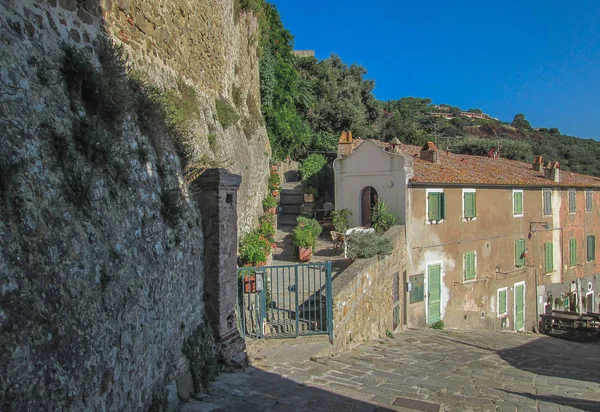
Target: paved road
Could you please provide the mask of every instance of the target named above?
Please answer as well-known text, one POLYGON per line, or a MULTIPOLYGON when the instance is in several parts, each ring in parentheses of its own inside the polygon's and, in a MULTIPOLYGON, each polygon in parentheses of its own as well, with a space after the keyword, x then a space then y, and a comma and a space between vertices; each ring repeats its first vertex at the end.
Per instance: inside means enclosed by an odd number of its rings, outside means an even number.
POLYGON ((600 411, 600 343, 580 344, 538 335, 494 332, 468 332, 415 330, 398 333, 394 339, 383 339, 334 357, 313 357, 310 361, 311 345, 320 350, 323 344, 315 343, 276 349, 264 349, 262 354, 254 355, 254 366, 242 373, 223 375, 210 389, 210 394, 201 401, 187 405, 183 412, 215 410, 220 411, 377 411, 436 410, 437 406, 443 411, 600 411), (411 409, 392 405, 398 397, 427 402, 428 404, 411 405, 422 409, 411 409))

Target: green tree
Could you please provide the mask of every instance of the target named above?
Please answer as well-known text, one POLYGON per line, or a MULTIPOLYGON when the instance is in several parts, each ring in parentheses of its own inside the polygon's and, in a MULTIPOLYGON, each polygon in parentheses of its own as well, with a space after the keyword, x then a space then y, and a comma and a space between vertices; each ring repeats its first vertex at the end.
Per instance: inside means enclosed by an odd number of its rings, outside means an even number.
POLYGON ((528 121, 525 119, 525 115, 523 114, 516 114, 512 122, 511 121, 511 126, 512 126, 522 131, 528 131, 532 130, 532 128, 528 121))

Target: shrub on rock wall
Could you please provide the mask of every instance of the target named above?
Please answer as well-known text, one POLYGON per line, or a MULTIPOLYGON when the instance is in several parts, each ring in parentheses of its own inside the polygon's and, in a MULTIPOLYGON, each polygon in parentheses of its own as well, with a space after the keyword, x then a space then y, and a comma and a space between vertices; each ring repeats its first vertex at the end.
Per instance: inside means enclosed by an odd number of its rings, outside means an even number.
POLYGON ((182 351, 189 361, 194 385, 195 392, 199 392, 215 379, 218 374, 217 356, 213 334, 207 319, 205 317, 203 325, 198 326, 191 336, 185 339, 182 351))
POLYGON ((348 236, 346 240, 347 246, 347 254, 350 259, 369 258, 376 256, 381 257, 391 254, 393 250, 393 245, 390 239, 376 234, 372 232, 356 232, 348 236))

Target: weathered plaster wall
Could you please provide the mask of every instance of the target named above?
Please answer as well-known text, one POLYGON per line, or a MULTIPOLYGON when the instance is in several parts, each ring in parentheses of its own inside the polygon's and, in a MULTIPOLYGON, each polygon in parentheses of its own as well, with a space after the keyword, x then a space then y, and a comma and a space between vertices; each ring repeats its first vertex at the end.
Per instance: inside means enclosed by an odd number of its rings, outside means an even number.
POLYGON ((361 194, 364 187, 371 186, 376 190, 379 198, 384 201, 389 210, 397 215, 399 219, 399 224, 405 224, 405 201, 407 179, 412 176, 412 158, 403 155, 387 152, 372 140, 366 140, 354 149, 352 156, 342 158, 338 158, 334 161, 335 183, 335 203, 336 209, 349 209, 352 213, 351 220, 351 226, 360 226, 361 212, 361 194))
MULTIPOLYGON (((596 263, 586 261, 586 235, 600 233, 598 222, 598 196, 594 196, 594 206, 592 211, 585 211, 585 191, 577 190, 577 213, 568 214, 568 190, 553 190, 553 214, 545 216, 543 211, 542 188, 525 188, 523 194, 523 216, 513 216, 512 188, 495 188, 477 187, 477 218, 467 222, 463 217, 463 187, 411 187, 408 194, 410 209, 407 230, 407 240, 411 265, 411 274, 425 273, 425 288, 427 288, 427 264, 442 263, 442 317, 448 327, 463 328, 514 329, 514 284, 525 281, 526 286, 525 329, 530 330, 537 324, 536 309, 540 298, 535 289, 540 285, 549 285, 596 273, 596 263), (446 219, 436 225, 426 221, 428 189, 443 189, 446 197, 446 219), (464 280, 464 254, 468 252, 476 252, 476 280, 464 280), (525 246, 528 250, 525 268, 517 270, 515 266, 515 239, 525 239, 525 246), (578 265, 568 268, 568 238, 576 238, 578 245, 578 265), (504 315, 497 314, 497 291, 503 287, 508 287, 507 300, 508 313, 504 315), (545 273, 545 254, 544 245, 548 242, 553 242, 553 271, 545 273)), ((409 325, 425 326, 427 317, 427 292, 425 301, 409 305, 409 325)))
MULTIPOLYGON (((183 341, 191 336, 205 336, 204 315, 204 257, 203 220, 212 218, 202 215, 184 181, 184 170, 166 127, 155 130, 161 142, 151 139, 134 111, 124 105, 111 124, 103 124, 68 88, 63 65, 66 45, 79 49, 99 68, 98 37, 105 31, 124 44, 134 69, 144 71, 160 89, 170 90, 180 78, 196 90, 201 110, 190 126, 194 133, 192 160, 200 162, 204 156, 243 175, 239 198, 239 230, 249 227, 261 211, 260 202, 266 191, 269 146, 258 108, 258 67, 256 53, 256 21, 248 14, 234 20, 233 1, 143 1, 7 0, 0 3, 0 133, 4 138, 0 150, 0 370, 0 409, 8 411, 39 410, 147 410, 154 397, 161 398, 166 384, 186 398, 191 390, 178 376, 189 375, 182 353, 183 341), (242 118, 226 129, 216 119, 215 99, 226 98, 242 118), (216 143, 209 147, 209 133, 215 136, 216 143)), ((211 358, 211 339, 207 340, 204 354, 211 358)))
POLYGON ((394 276, 398 277, 398 294, 402 320, 404 288, 403 276, 408 268, 408 263, 406 253, 405 230, 404 226, 393 226, 384 236, 391 238, 394 245, 394 250, 392 254, 382 258, 358 259, 333 280, 332 288, 333 298, 333 322, 334 338, 333 343, 335 350, 347 350, 357 345, 386 335, 386 331, 393 331, 393 308, 395 303, 393 297, 394 276))

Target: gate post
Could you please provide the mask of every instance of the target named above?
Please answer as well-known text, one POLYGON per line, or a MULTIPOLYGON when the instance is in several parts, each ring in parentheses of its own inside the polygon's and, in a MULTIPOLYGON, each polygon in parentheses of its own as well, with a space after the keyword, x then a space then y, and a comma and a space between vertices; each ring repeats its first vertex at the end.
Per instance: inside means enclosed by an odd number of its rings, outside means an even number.
POLYGON ((225 169, 220 168, 207 170, 194 181, 192 191, 197 204, 201 210, 203 226, 204 242, 204 301, 207 315, 216 339, 219 361, 229 365, 246 366, 245 342, 241 337, 236 326, 235 313, 235 305, 237 297, 238 286, 236 256, 237 258, 237 194, 241 181, 241 176, 232 173, 225 169))
POLYGON ((332 305, 333 301, 332 280, 332 262, 328 261, 326 265, 326 283, 327 293, 326 295, 327 325, 330 343, 333 344, 334 333, 333 332, 333 310, 332 305))

